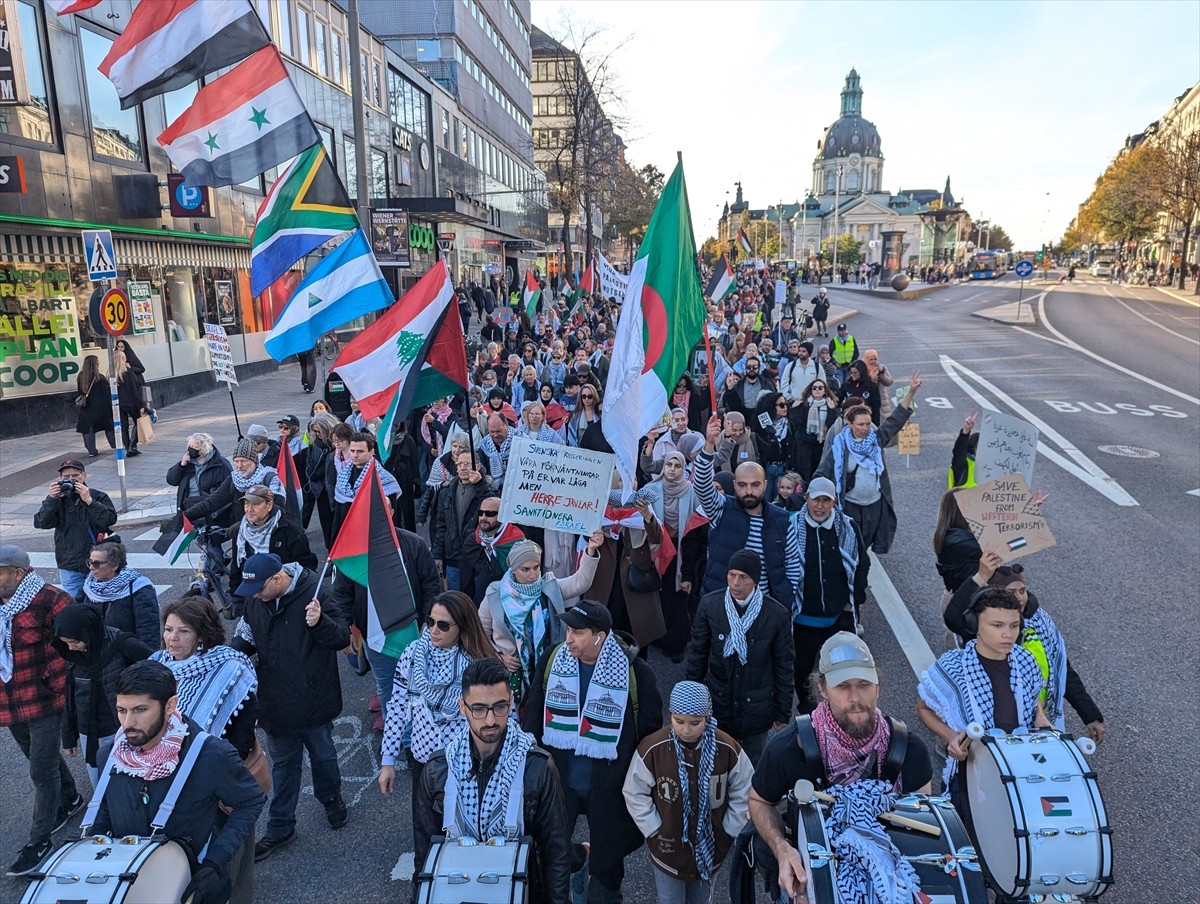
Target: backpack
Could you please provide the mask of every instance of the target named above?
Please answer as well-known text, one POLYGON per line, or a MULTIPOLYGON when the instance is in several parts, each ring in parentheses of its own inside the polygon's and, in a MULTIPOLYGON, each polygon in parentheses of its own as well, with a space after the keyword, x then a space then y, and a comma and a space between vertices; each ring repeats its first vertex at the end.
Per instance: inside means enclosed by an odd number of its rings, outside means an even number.
MULTIPOLYGON (((887 754, 881 769, 881 779, 892 784, 900 777, 906 755, 909 735, 906 724, 902 720, 886 717, 891 727, 891 737, 887 754)), ((796 716, 795 722, 797 729, 797 745, 804 755, 806 762, 821 764, 821 780, 818 784, 818 790, 828 787, 828 781, 825 775, 818 739, 812 724, 811 715, 796 716)))

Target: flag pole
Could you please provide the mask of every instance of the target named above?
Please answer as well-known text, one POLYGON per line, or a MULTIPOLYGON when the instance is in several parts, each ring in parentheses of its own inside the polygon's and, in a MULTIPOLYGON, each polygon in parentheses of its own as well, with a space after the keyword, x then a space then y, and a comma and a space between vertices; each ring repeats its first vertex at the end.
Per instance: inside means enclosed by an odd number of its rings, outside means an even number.
POLYGON ((717 415, 717 401, 711 347, 708 327, 706 318, 703 328, 710 394, 711 410, 711 416, 717 415))
POLYGON ((329 567, 332 560, 332 556, 327 555, 318 579, 318 588, 322 585, 329 567))

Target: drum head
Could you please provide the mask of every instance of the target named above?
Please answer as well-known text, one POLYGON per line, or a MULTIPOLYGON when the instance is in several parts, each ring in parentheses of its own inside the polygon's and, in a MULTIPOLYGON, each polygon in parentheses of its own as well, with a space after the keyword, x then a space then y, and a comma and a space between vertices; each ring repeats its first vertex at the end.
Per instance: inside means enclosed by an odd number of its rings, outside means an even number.
POLYGON ((166 841, 155 848, 138 872, 138 876, 122 900, 122 904, 159 904, 164 901, 178 901, 191 879, 191 865, 188 856, 178 842, 166 841))
POLYGON ((191 877, 190 860, 181 846, 171 841, 161 843, 139 838, 128 844, 120 839, 86 838, 61 848, 45 861, 43 868, 48 878, 31 883, 22 899, 23 904, 54 904, 61 901, 113 904, 160 904, 164 901, 179 901, 191 877), (55 876, 78 876, 78 881, 62 883, 55 876), (129 872, 137 875, 132 884, 120 877, 129 872))
MULTIPOLYGON (((971 842, 956 811, 948 805, 944 806, 925 796, 916 796, 922 803, 919 809, 896 809, 904 816, 939 828, 942 834, 937 837, 909 828, 888 823, 884 824, 889 838, 903 856, 914 858, 944 858, 955 854, 963 848, 971 847, 971 842)), ((983 875, 977 864, 967 861, 959 863, 952 874, 945 869, 946 860, 936 863, 924 863, 919 860, 909 860, 919 877, 922 892, 936 902, 963 904, 975 904, 987 901, 987 890, 983 875)))
POLYGON ((989 738, 972 743, 966 765, 966 785, 975 831, 978 851, 994 884, 1009 895, 1014 895, 1018 892, 1019 864, 1021 850, 1015 835, 1018 817, 1002 775, 1006 769, 997 759, 998 751, 996 746, 989 738))
POLYGON ((802 805, 789 799, 788 808, 789 828, 805 866, 809 901, 833 904, 842 904, 834 879, 834 863, 830 860, 811 857, 808 848, 810 843, 822 850, 829 850, 824 825, 828 810, 819 802, 814 800, 802 805))

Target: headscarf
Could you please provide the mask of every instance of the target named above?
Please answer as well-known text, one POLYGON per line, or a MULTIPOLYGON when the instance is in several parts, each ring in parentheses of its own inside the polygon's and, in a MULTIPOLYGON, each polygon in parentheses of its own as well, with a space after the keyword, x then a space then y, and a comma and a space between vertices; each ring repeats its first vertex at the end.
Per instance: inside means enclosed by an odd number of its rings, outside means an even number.
POLYGON ((85 759, 89 765, 95 766, 100 737, 88 727, 96 725, 99 707, 106 694, 102 692, 102 667, 118 652, 115 645, 105 646, 106 630, 103 618, 98 608, 88 605, 69 605, 55 619, 52 644, 60 656, 74 668, 77 674, 90 680, 93 692, 88 695, 89 711, 79 714, 78 723, 87 740, 85 759), (62 641, 63 637, 83 642, 86 646, 86 650, 75 652, 62 641))

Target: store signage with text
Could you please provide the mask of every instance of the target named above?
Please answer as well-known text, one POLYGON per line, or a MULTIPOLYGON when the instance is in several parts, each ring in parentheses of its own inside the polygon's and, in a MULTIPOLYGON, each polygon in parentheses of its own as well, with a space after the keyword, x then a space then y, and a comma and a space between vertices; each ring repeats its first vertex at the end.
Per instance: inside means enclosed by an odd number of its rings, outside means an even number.
POLYGON ((6 396, 34 395, 71 389, 81 365, 79 328, 69 273, 66 269, 20 269, 0 265, 0 392, 6 396))

